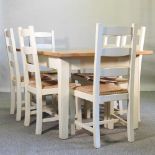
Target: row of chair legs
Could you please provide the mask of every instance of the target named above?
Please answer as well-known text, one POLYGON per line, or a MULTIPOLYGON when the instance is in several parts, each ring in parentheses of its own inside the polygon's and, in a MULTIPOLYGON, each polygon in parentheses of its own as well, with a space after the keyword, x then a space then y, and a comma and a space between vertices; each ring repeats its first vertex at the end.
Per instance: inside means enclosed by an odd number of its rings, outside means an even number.
POLYGON ((12 84, 11 85, 11 103, 10 110, 10 114, 15 114, 16 111, 16 121, 20 121, 22 116, 22 110, 24 110, 23 107, 24 104, 24 100, 22 100, 22 92, 24 91, 24 87, 19 84, 20 85, 15 85, 14 83, 12 84))
POLYGON ((113 129, 114 127, 114 123, 117 122, 118 122, 118 120, 127 125, 127 135, 129 143, 134 141, 134 130, 132 130, 131 123, 129 118, 130 112, 130 106, 128 106, 127 122, 126 122, 122 119, 118 117, 116 119, 109 117, 111 116, 109 115, 114 113, 114 111, 110 111, 115 109, 110 106, 114 107, 112 106, 116 103, 112 102, 108 102, 104 103, 104 121, 100 121, 100 105, 97 105, 93 106, 92 103, 88 102, 86 102, 83 100, 77 97, 75 97, 76 111, 76 119, 75 123, 76 125, 76 129, 80 130, 83 126, 86 130, 87 129, 93 133, 94 141, 94 146, 97 148, 99 148, 101 144, 100 143, 100 125, 104 124, 104 127, 109 129, 113 129), (82 104, 83 104, 86 103, 88 108, 88 117, 91 117, 91 106, 92 108, 92 124, 90 123, 83 123, 82 120, 82 104), (91 126, 87 126, 86 128, 86 125, 88 125, 91 124, 91 126), (89 128, 92 127, 92 129, 89 128), (89 107, 88 105, 89 103, 89 107))

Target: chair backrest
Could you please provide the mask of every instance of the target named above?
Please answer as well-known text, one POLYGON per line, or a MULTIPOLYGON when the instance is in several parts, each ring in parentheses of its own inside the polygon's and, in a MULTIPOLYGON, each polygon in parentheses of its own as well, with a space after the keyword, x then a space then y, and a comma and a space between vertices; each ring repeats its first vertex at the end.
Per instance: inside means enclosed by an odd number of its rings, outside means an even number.
POLYGON ((50 31, 52 32, 35 32, 34 35, 35 33, 37 48, 40 49, 52 49, 52 51, 55 51, 55 41, 54 30, 50 31))
MULTIPOLYGON (((128 76, 129 82, 129 92, 131 92, 134 86, 134 80, 135 60, 136 55, 135 46, 135 39, 134 24, 130 27, 106 27, 99 23, 97 23, 96 26, 96 33, 95 52, 94 71, 94 75, 93 94, 96 95, 100 96, 100 77, 103 76, 128 76), (124 57, 127 57, 128 61, 128 65, 117 65, 113 67, 109 66, 110 67, 106 66, 106 68, 101 66, 101 57, 106 57, 104 56, 113 58, 115 57, 120 59, 124 57), (128 46, 127 44, 123 44, 120 46, 118 46, 118 40, 122 40, 124 36, 127 36, 128 40, 128 46), (111 42, 115 42, 112 45, 111 42), (108 36, 108 40, 107 42, 107 38, 108 36)), ((116 61, 116 63, 120 63, 118 62, 116 61)))
MULTIPOLYGON (((141 26, 137 31, 137 36, 136 34, 137 39, 136 50, 139 51, 137 50, 143 51, 144 44, 145 38, 146 27, 145 26, 141 26)), ((140 55, 139 58, 139 64, 138 62, 139 68, 139 76, 141 73, 141 69, 142 59, 142 55, 140 55)), ((127 36, 124 36, 122 40, 123 44, 127 44, 126 43, 127 36)), ((140 81, 140 75, 139 77, 139 83, 140 81)))
POLYGON ((37 90, 42 89, 41 80, 39 65, 39 63, 37 49, 35 35, 33 26, 30 26, 26 29, 24 29, 20 27, 18 29, 19 38, 20 46, 21 51, 22 55, 24 70, 24 74, 25 88, 31 82, 30 79, 30 75, 34 74, 35 82, 37 90), (24 41, 28 38, 30 40, 30 44, 26 46, 24 41), (28 58, 31 57, 31 60, 28 58))
POLYGON ((10 74, 10 79, 12 80, 16 80, 14 81, 19 82, 21 81, 20 76, 19 67, 18 58, 17 54, 15 41, 13 29, 11 28, 9 29, 5 29, 4 32, 6 42, 6 46, 8 55, 9 64, 10 74))
MULTIPOLYGON (((137 31, 137 41, 138 41, 136 46, 136 50, 141 50, 142 51, 143 50, 145 37, 146 28, 147 27, 144 26, 140 27, 137 31)), ((126 44, 127 36, 123 36, 122 40, 122 44, 125 45, 126 44)), ((120 41, 119 44, 120 46, 120 41)))

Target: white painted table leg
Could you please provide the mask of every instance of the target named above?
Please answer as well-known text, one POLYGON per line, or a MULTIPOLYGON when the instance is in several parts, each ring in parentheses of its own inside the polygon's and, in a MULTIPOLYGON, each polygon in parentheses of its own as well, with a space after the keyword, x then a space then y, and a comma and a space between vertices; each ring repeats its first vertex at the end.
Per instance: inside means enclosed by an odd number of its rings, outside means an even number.
POLYGON ((75 135, 75 97, 73 95, 73 90, 70 89, 69 105, 70 108, 69 109, 69 131, 70 135, 75 135))
POLYGON ((142 60, 142 55, 139 55, 138 59, 139 67, 139 76, 138 89, 139 93, 138 104, 138 120, 140 123, 141 119, 141 105, 140 107, 141 103, 140 98, 140 93, 141 79, 141 74, 142 60))
MULTIPOLYGON (((15 108, 16 108, 16 92, 15 92, 15 85, 13 83, 11 83, 11 106, 10 106, 10 114, 14 114, 15 113, 15 108)), ((11 81, 12 82, 12 81, 11 81)))
POLYGON ((135 77, 134 92, 134 129, 138 128, 139 113, 141 111, 139 110, 140 106, 138 105, 140 105, 139 101, 140 103, 140 98, 139 83, 139 79, 140 81, 139 75, 140 77, 139 72, 139 57, 136 57, 135 70, 135 77))
POLYGON ((69 63, 66 61, 62 59, 58 59, 58 103, 59 119, 59 138, 63 139, 67 139, 68 138, 68 134, 69 118, 69 63))

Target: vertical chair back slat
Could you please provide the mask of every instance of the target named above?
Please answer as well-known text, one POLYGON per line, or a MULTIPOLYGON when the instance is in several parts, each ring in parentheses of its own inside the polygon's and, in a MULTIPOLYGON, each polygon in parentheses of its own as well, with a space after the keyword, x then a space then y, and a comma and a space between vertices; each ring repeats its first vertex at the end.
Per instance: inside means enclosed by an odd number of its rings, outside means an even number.
POLYGON ((6 43, 7 52, 8 56, 9 64, 10 74, 11 86, 10 84, 11 92, 11 99, 10 114, 14 114, 16 108, 16 119, 17 121, 21 120, 22 104, 22 98, 21 94, 22 92, 21 77, 19 69, 18 55, 17 54, 15 41, 14 36, 13 29, 11 28, 9 29, 5 29, 4 31, 6 43))
POLYGON ((25 86, 27 86, 30 82, 30 73, 34 73, 35 77, 36 84, 36 88, 41 89, 42 89, 41 80, 39 65, 39 61, 38 58, 36 42, 35 37, 34 28, 31 26, 29 26, 28 29, 26 29, 18 28, 20 44, 21 45, 20 49, 21 48, 22 55, 24 67, 24 74, 25 86), (25 45, 24 41, 26 38, 27 37, 28 37, 30 41, 30 45, 29 46, 25 45), (32 61, 30 62, 28 58, 30 56, 32 57, 32 61))
POLYGON ((9 29, 5 29, 4 31, 6 43, 6 46, 8 55, 9 63, 10 73, 10 77, 14 77, 14 79, 18 80, 20 83, 20 76, 19 67, 18 58, 17 54, 15 41, 14 36, 13 29, 11 28, 9 29))

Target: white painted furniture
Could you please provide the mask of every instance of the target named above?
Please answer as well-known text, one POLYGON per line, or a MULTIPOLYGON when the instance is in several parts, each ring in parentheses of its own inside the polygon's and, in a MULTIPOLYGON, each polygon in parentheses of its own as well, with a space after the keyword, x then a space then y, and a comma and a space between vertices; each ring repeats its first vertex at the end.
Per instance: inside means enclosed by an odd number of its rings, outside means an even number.
MULTIPOLYGON (((40 60, 46 61, 48 61, 49 67, 52 68, 57 68, 58 72, 58 80, 59 78, 58 87, 59 94, 58 98, 59 102, 58 101, 59 107, 59 138, 64 139, 68 138, 69 131, 68 126, 69 126, 69 122, 72 122, 74 119, 74 117, 70 117, 70 121, 69 120, 69 98, 70 94, 69 87, 70 74, 72 70, 83 69, 89 69, 94 67, 94 58, 95 54, 94 50, 82 50, 78 49, 80 50, 75 50, 57 51, 53 52, 48 50, 39 50, 38 53, 40 60), (65 72, 65 77, 64 75, 65 72)), ((127 62, 126 58, 120 59, 119 57, 117 58, 112 58, 104 57, 102 62, 102 66, 106 67, 107 66, 115 67, 118 62, 119 64, 117 65, 125 65, 126 67, 127 62)), ((151 51, 136 51, 136 60, 142 55, 150 55, 154 53, 151 51)), ((134 115, 138 115, 137 109, 134 109, 134 115)), ((139 70, 138 66, 136 64, 135 72, 139 70)), ((137 86, 135 84, 134 91, 138 90, 137 89, 137 86)), ((134 119, 134 122, 138 123, 138 120, 134 119)), ((135 74, 135 79, 137 79, 137 75, 135 74)), ((136 102, 134 105, 137 104, 136 102)))
POLYGON ((17 54, 15 41, 13 29, 11 27, 10 29, 6 29, 4 30, 6 42, 6 46, 8 54, 9 62, 10 73, 11 87, 11 103, 10 114, 14 114, 16 108, 16 120, 19 121, 21 120, 21 114, 23 109, 24 111, 24 100, 22 98, 22 93, 24 89, 24 80, 22 76, 20 75, 18 59, 17 54))
POLYGON ((19 38, 20 43, 20 47, 22 55, 24 67, 24 71, 25 91, 25 119, 24 124, 25 126, 29 126, 30 122, 30 116, 31 112, 30 107, 30 95, 32 94, 36 95, 36 134, 41 134, 42 132, 42 123, 45 122, 55 121, 58 120, 58 115, 43 105, 43 96, 53 94, 58 94, 57 81, 47 80, 43 81, 42 82, 40 73, 38 56, 37 49, 35 34, 34 29, 32 26, 30 26, 26 29, 18 28, 19 38), (42 112, 46 112, 52 116, 49 118, 43 118, 42 112), (29 38, 30 42, 30 44, 31 45, 27 46, 24 44, 24 40, 27 38, 29 38), (32 81, 30 78, 30 73, 34 74, 34 78, 32 81), (32 57, 31 62, 28 58, 27 60, 28 56, 30 56, 32 57))
MULTIPOLYGON (((137 107, 133 108, 138 110, 138 115, 135 115, 134 118, 138 119, 140 122, 140 81, 141 71, 142 55, 141 55, 135 60, 137 61, 136 65, 138 65, 137 68, 139 68, 139 71, 135 73, 138 78, 134 79, 136 80, 135 86, 136 85, 135 97, 135 101, 137 104, 133 105, 137 107)), ((143 51, 145 36, 146 27, 143 26, 137 30, 137 34, 136 37, 137 43, 136 50, 139 51, 137 50, 143 51)), ((122 101, 116 101, 108 108, 111 108, 111 110, 109 109, 107 109, 108 111, 113 111, 113 107, 112 107, 114 104, 114 108, 118 111, 115 112, 121 115, 125 114, 127 111, 127 110, 123 108, 123 104, 122 101)), ((128 44, 127 40, 127 36, 123 36, 122 38, 118 36, 116 40, 109 46, 115 46, 119 47, 123 45, 124 46, 128 44)), ((93 77, 92 76, 91 74, 85 74, 81 73, 81 74, 77 74, 77 76, 79 75, 83 78, 80 79, 83 80, 85 78, 89 79, 93 77), (91 75, 90 77, 88 76, 91 75)), ((87 118, 90 118, 90 114, 91 114, 90 110, 93 109, 89 106, 87 106, 87 118)), ((119 78, 119 80, 118 85, 120 82, 120 86, 122 85, 124 86, 126 82, 126 80, 124 80, 124 81, 119 78)), ((103 80, 107 80, 111 81, 116 82, 118 81, 114 78, 106 78, 103 80)), ((108 42, 108 36, 106 36, 104 40, 104 46, 106 46, 108 42)), ((134 127, 137 128, 138 128, 138 125, 135 120, 134 127)), ((104 108, 106 109, 106 107, 104 108)))
MULTIPOLYGON (((93 102, 93 121, 86 123, 81 122, 81 118, 76 120, 75 124, 93 133, 94 140, 94 144, 95 148, 100 148, 100 124, 107 124, 110 120, 100 121, 100 111, 99 104, 106 104, 106 102, 120 100, 128 100, 127 128, 127 133, 128 141, 133 142, 134 140, 134 129, 133 124, 134 114, 133 109, 134 111, 134 79, 135 63, 136 53, 134 39, 134 26, 130 27, 106 27, 99 23, 96 26, 96 33, 95 50, 94 71, 94 75, 93 86, 92 84, 76 87, 73 94, 77 98, 76 101, 78 102, 78 98, 86 100, 93 102), (128 76, 128 88, 126 89, 120 87, 113 83, 109 83, 101 84, 100 81, 101 76, 128 76), (116 62, 115 67, 108 66, 106 67, 101 67, 101 57, 105 56, 113 58, 115 57, 120 58, 126 56, 128 60, 128 65, 127 63, 125 67, 123 64, 118 66, 116 62), (104 47, 103 43, 106 36, 117 39, 117 36, 122 37, 128 35, 130 42, 130 46, 120 46, 122 47, 108 45, 108 43, 104 47)), ((76 104, 80 110, 80 102, 76 104)))
MULTIPOLYGON (((138 103, 133 106, 137 106, 133 109, 137 109, 138 115, 136 115, 133 117, 139 121, 141 120, 140 117, 140 83, 141 71, 142 59, 142 55, 138 56, 140 57, 137 57, 136 61, 137 61, 136 65, 138 66, 136 67, 140 69, 136 72, 135 73, 137 77, 135 80, 135 85, 137 89, 136 88, 135 95, 135 102, 138 103)), ((136 50, 144 51, 143 50, 145 37, 146 27, 143 26, 137 30, 137 36, 136 38, 138 42, 137 41, 136 50)), ((126 110, 124 109, 121 101, 119 101, 118 105, 119 109, 118 109, 120 114, 122 114, 126 113, 126 110)), ((121 44, 118 46, 123 45, 127 45, 127 36, 124 36, 122 39, 121 44)), ((136 122, 134 125, 135 128, 138 128, 138 124, 136 122)))
MULTIPOLYGON (((139 122, 141 121, 140 112, 141 111, 140 108, 141 110, 140 105, 140 85, 141 79, 140 81, 141 77, 141 73, 142 61, 142 55, 141 55, 136 59, 137 63, 135 64, 139 66, 136 68, 139 68, 139 72, 135 73, 138 78, 139 79, 135 79, 135 83, 137 84, 137 86, 135 85, 135 87, 137 87, 135 102, 139 104, 136 105, 138 106, 134 108, 137 109, 138 115, 134 116, 135 118, 136 116, 139 118, 137 118, 139 122)), ((138 30, 137 34, 139 38, 139 42, 136 48, 138 50, 143 51, 145 37, 146 27, 143 26, 139 29, 138 30)), ((138 128, 138 124, 134 124, 134 127, 138 128)))

